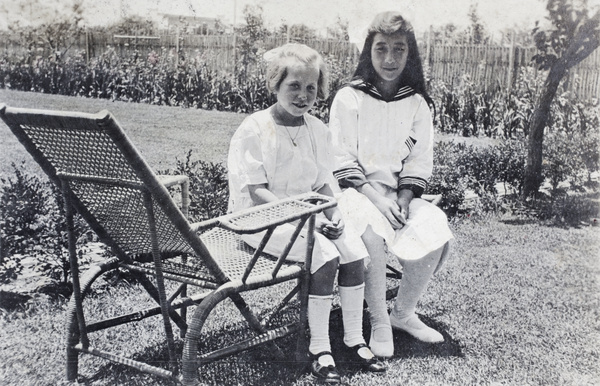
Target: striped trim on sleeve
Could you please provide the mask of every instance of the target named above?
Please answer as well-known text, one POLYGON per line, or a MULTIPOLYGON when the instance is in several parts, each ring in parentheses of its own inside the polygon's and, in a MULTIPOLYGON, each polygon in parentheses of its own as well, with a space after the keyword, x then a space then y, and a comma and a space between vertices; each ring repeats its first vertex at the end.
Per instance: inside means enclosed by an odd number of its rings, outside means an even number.
POLYGON ((363 170, 359 167, 355 166, 341 169, 334 171, 334 175, 338 181, 340 187, 345 188, 356 188, 368 183, 368 181, 364 174, 363 170))
POLYGON ((409 150, 412 151, 417 142, 416 138, 410 137, 406 139, 405 143, 409 150))
POLYGON ((416 177, 401 177, 398 183, 398 190, 407 189, 411 190, 414 194, 415 198, 421 197, 427 187, 427 183, 424 179, 416 177))

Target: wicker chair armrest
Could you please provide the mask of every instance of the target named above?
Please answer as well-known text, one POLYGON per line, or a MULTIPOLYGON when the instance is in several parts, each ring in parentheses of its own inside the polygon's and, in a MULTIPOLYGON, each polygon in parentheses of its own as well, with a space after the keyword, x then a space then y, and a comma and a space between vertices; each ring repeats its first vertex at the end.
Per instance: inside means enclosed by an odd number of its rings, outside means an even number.
POLYGON ((159 182, 167 188, 176 185, 181 185, 187 183, 189 183, 189 177, 185 175, 157 175, 159 182))
POLYGON ((196 231, 218 225, 223 228, 240 234, 253 233, 259 232, 271 227, 295 221, 305 216, 315 214, 337 205, 337 203, 334 198, 316 193, 306 193, 272 202, 258 205, 248 209, 226 215, 199 223, 191 224, 192 230, 196 231))
POLYGON ((189 192, 189 177, 185 175, 156 175, 156 176, 160 183, 168 189, 169 188, 178 185, 181 187, 181 210, 184 216, 188 219, 190 199, 189 192))
POLYGON ((215 218, 207 220, 190 224, 190 231, 193 232, 202 232, 205 230, 218 226, 220 223, 218 218, 215 218))

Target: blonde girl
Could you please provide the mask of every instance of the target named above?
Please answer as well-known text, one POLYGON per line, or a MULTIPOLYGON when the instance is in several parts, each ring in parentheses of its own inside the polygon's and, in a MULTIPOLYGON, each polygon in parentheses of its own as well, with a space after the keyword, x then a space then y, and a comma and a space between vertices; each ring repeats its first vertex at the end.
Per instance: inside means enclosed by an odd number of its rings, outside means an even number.
MULTIPOLYGON (((234 211, 310 191, 332 196, 332 183, 336 184, 332 171, 333 162, 330 135, 327 127, 319 120, 307 113, 318 97, 325 98, 328 92, 328 73, 324 61, 315 50, 300 44, 287 44, 268 53, 267 88, 278 98, 275 104, 246 118, 237 130, 231 141, 228 162, 230 194, 229 210, 234 211)), ((359 236, 348 234, 339 210, 334 208, 327 211, 317 219, 317 230, 312 261, 308 308, 310 336, 309 351, 312 357, 311 373, 319 379, 329 383, 338 383, 340 379, 331 350, 329 335, 329 320, 334 282, 337 271, 344 327, 344 341, 354 359, 367 371, 385 371, 384 365, 375 358, 366 344, 362 332, 362 307, 364 296, 364 261, 367 251, 359 236)), ((294 228, 290 226, 281 228, 273 235, 265 251, 277 255, 283 248, 286 241, 294 228)), ((289 254, 289 259, 302 259, 305 249, 305 238, 300 237, 289 254)), ((256 248, 261 238, 260 234, 246 237, 245 241, 256 248)))

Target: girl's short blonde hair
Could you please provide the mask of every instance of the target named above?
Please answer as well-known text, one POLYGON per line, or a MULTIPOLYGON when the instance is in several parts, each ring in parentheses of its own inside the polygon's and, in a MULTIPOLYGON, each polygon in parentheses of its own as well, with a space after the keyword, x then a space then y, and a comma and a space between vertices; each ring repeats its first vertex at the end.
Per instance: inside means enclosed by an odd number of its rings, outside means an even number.
POLYGON ((272 93, 278 91, 282 81, 286 78, 290 61, 286 59, 293 58, 304 64, 313 65, 319 70, 319 74, 317 96, 318 98, 327 99, 329 92, 329 75, 327 66, 321 55, 315 50, 303 44, 293 43, 289 43, 265 53, 265 57, 268 61, 266 77, 266 85, 269 92, 272 93))

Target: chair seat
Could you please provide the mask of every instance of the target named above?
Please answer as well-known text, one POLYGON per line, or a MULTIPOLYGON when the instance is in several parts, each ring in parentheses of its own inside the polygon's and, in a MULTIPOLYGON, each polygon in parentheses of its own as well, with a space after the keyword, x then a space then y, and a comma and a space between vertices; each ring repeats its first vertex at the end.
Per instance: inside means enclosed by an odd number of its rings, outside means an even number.
MULTIPOLYGON (((240 235, 228 230, 221 228, 214 228, 204 233, 200 237, 220 267, 226 274, 230 280, 236 280, 241 279, 254 253, 254 249, 241 240, 240 235)), ((256 263, 249 277, 268 274, 272 273, 276 266, 277 258, 263 253, 256 263)), ((298 263, 290 262, 286 262, 277 275, 288 276, 294 273, 300 273, 301 267, 298 263)))
MULTIPOLYGON (((213 228, 199 236, 221 269, 231 281, 238 280, 242 278, 255 251, 252 247, 245 243, 237 233, 221 228, 213 228)), ((197 258, 191 248, 184 251, 174 251, 170 253, 163 253, 163 256, 173 254, 171 258, 166 257, 162 261, 162 266, 164 273, 175 279, 178 277, 215 283, 217 282, 202 260, 197 258), (184 258, 182 253, 187 254, 184 258)), ((249 277, 272 275, 277 263, 277 258, 268 254, 263 253, 254 266, 249 277)), ((302 267, 300 263, 286 260, 276 276, 288 277, 300 273, 302 267)), ((142 255, 137 258, 134 264, 140 270, 150 274, 154 273, 154 265, 151 255, 142 255)))

